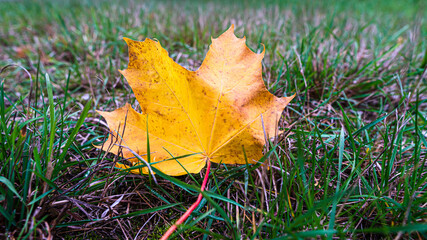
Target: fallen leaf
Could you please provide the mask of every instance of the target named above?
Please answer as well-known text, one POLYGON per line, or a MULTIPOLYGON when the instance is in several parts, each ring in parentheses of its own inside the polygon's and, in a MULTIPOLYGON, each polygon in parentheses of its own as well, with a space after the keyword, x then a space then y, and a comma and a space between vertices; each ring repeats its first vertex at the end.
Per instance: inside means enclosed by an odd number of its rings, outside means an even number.
MULTIPOLYGON (((151 166, 169 175, 181 175, 200 172, 208 160, 216 163, 235 164, 246 164, 245 156, 250 164, 256 163, 262 156, 262 151, 265 140, 263 125, 268 136, 274 136, 278 121, 284 108, 294 96, 277 98, 265 88, 262 78, 262 60, 265 53, 256 54, 247 47, 244 38, 236 38, 233 25, 227 31, 217 38, 213 39, 205 59, 198 71, 189 71, 172 60, 158 42, 150 39, 140 42, 125 38, 129 48, 129 63, 127 69, 120 71, 127 80, 132 89, 141 108, 142 114, 138 113, 128 104, 112 112, 99 112, 106 120, 112 133, 103 147, 112 146, 107 150, 115 154, 119 153, 120 145, 128 147, 122 149, 122 155, 135 165, 141 164, 128 148, 145 158, 148 134, 150 146, 151 166), (191 156, 176 159, 172 158, 185 155, 191 156)), ((128 168, 127 164, 117 164, 121 168, 128 168)), ((145 166, 141 171, 146 175, 148 171, 145 166)))

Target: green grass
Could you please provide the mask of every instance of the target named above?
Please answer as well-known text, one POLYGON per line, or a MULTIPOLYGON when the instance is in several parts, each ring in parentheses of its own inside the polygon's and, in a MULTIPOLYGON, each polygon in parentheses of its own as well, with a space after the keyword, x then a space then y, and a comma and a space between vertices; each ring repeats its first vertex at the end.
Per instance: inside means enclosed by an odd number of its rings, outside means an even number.
POLYGON ((201 175, 174 177, 156 174, 157 183, 149 176, 132 175, 114 168, 114 162, 125 160, 94 148, 94 144, 102 143, 108 134, 108 128, 95 110, 109 111, 128 103, 138 106, 126 81, 117 70, 127 68, 127 47, 122 37, 135 39, 156 38, 177 62, 189 69, 197 69, 207 52, 211 36, 216 37, 235 23, 237 36, 246 36, 249 47, 255 51, 266 50, 263 66, 264 79, 269 90, 279 96, 298 95, 285 110, 279 126, 285 133, 272 141, 263 160, 272 162, 270 169, 255 165, 214 165, 202 203, 174 236, 183 239, 251 239, 346 238, 427 239, 427 72, 427 6, 425 1, 280 1, 232 3, 228 1, 196 4, 192 1, 137 2, 104 0, 100 1, 67 1, 60 4, 53 1, 1 1, 0 16, 0 68, 6 67, 0 74, 0 237, 5 238, 39 238, 51 235, 57 238, 75 239, 136 238, 158 239, 196 199, 202 179, 201 175))

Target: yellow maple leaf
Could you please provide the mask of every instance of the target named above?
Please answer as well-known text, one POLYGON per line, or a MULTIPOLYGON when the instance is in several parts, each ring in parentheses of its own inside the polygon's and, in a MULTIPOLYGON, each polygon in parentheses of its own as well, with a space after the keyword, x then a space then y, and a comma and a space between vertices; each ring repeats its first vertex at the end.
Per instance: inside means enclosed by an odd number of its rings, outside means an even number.
MULTIPOLYGON (((134 166, 141 164, 131 151, 144 157, 147 152, 147 134, 150 145, 151 165, 166 174, 174 176, 200 172, 207 160, 218 163, 233 164, 246 164, 244 152, 249 163, 256 163, 262 156, 262 150, 265 143, 264 129, 270 137, 274 135, 277 123, 285 106, 291 101, 294 96, 279 98, 268 92, 262 79, 262 60, 265 53, 256 54, 247 47, 244 38, 236 38, 233 25, 227 31, 217 38, 213 39, 205 59, 197 71, 189 71, 173 61, 159 43, 150 39, 140 42, 125 38, 129 48, 129 63, 127 69, 120 71, 131 86, 142 110, 142 114, 138 113, 128 104, 112 112, 99 112, 106 120, 112 133, 104 146, 112 146, 108 151, 118 155, 120 145, 128 147, 122 149, 123 156, 129 159, 134 166), (172 158, 190 154, 190 156, 177 159, 172 158)), ((145 166, 141 171, 147 175, 148 171, 145 166)), ((117 164, 121 168, 127 168, 126 164, 117 164)))

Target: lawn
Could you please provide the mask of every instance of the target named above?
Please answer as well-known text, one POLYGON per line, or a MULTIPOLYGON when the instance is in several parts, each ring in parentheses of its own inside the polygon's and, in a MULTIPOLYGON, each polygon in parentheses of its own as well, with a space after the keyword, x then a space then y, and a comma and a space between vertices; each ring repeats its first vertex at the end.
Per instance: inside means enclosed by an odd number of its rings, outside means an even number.
POLYGON ((109 127, 96 110, 111 111, 129 103, 137 110, 139 105, 127 81, 117 70, 128 67, 128 48, 122 37, 138 40, 157 39, 176 62, 190 70, 197 70, 208 51, 212 36, 216 38, 234 24, 237 37, 246 37, 249 48, 256 52, 266 51, 263 63, 263 79, 268 90, 279 97, 297 95, 285 109, 278 126, 282 133, 270 141, 261 160, 271 165, 235 165, 213 164, 203 200, 190 217, 172 236, 177 239, 302 239, 306 238, 335 239, 427 239, 427 1, 366 1, 223 1, 127 1, 123 0, 75 1, 0 1, 0 239, 35 239, 52 237, 61 239, 158 239, 197 199, 205 172, 176 177, 133 174, 115 167, 116 162, 126 163, 126 159, 93 147, 104 142, 109 134, 109 127))

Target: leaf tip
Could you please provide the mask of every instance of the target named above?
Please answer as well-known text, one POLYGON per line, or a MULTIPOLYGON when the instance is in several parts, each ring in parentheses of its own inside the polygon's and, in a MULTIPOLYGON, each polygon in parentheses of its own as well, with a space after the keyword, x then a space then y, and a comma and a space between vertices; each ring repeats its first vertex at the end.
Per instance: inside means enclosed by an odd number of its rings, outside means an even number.
POLYGON ((234 24, 231 24, 231 25, 227 31, 226 32, 230 31, 234 33, 234 28, 235 28, 234 24))
POLYGON ((288 97, 282 97, 280 98, 285 106, 286 106, 293 100, 296 95, 296 93, 294 93, 294 94, 288 97))
POLYGON ((264 56, 265 54, 265 49, 266 49, 264 44, 262 43, 260 43, 263 48, 262 52, 258 54, 264 56))
POLYGON ((131 39, 126 37, 123 37, 123 39, 127 44, 128 46, 129 44, 130 43, 135 41, 131 39))
POLYGON ((232 24, 227 30, 218 37, 216 38, 212 38, 212 40, 214 40, 222 38, 237 38, 237 37, 234 32, 234 24, 232 24))

